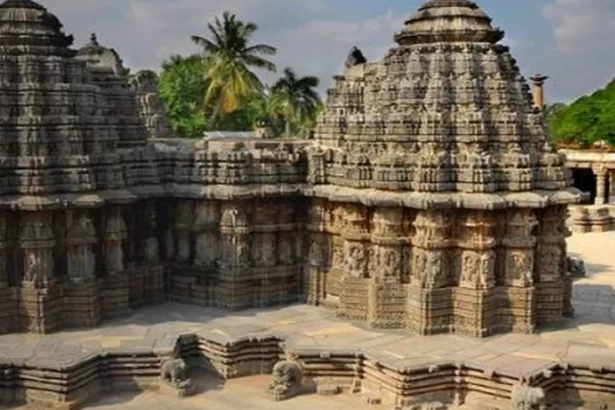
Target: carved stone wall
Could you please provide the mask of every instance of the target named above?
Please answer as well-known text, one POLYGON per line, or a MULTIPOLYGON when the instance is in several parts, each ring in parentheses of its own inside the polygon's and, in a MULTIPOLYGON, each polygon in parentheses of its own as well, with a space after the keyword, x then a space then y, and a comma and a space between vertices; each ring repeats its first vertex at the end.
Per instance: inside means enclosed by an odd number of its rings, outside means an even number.
POLYGON ((555 206, 537 210, 527 209, 494 211, 472 210, 423 210, 395 207, 370 207, 316 200, 308 223, 310 245, 306 270, 309 303, 334 305, 340 317, 364 320, 376 327, 405 328, 423 334, 450 332, 481 336, 507 331, 532 332, 537 324, 556 323, 566 317, 568 307, 563 297, 568 278, 565 272, 565 206, 555 206))
POLYGON ((300 297, 300 283, 303 255, 301 220, 289 200, 273 199, 264 201, 176 200, 172 206, 175 217, 171 234, 175 239, 175 249, 168 261, 171 267, 169 272, 169 289, 171 300, 234 309, 284 304, 298 301, 300 297))
POLYGON ((570 312, 570 285, 564 265, 566 205, 580 198, 570 187, 562 156, 550 148, 541 116, 532 113, 527 86, 507 48, 497 44, 503 34, 474 3, 464 0, 433 0, 422 6, 396 38, 398 44, 381 62, 354 65, 337 78, 312 141, 281 142, 272 140, 188 141, 149 138, 134 91, 118 74, 118 56, 95 40, 78 51, 70 49, 73 39, 62 31, 62 23, 43 7, 29 0, 6 0, 0 7, 0 269, 0 332, 24 331, 47 332, 70 326, 94 325, 103 319, 123 315, 146 304, 171 300, 234 309, 284 304, 300 300, 333 307, 342 318, 363 320, 375 327, 404 328, 423 334, 457 332, 481 336, 504 331, 531 332, 536 325, 555 322, 570 312))

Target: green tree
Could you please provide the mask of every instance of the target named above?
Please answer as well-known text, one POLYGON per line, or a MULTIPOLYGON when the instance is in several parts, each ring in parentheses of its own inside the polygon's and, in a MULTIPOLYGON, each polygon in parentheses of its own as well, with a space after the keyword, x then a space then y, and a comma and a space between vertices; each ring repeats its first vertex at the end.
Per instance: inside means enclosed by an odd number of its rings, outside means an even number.
POLYGON ((175 55, 163 63, 161 73, 159 77, 159 86, 160 98, 164 102, 166 114, 172 126, 179 136, 187 138, 200 138, 207 127, 203 113, 203 96, 207 87, 207 82, 203 76, 204 68, 203 59, 198 54, 186 57, 175 55))
POLYGON ((606 87, 588 96, 583 96, 568 106, 547 117, 551 131, 551 135, 555 142, 576 143, 583 148, 588 148, 598 141, 604 140, 610 145, 615 145, 615 81, 611 81, 606 87))
POLYGON ((274 72, 276 68, 274 64, 263 56, 271 56, 276 54, 276 48, 266 44, 252 44, 251 40, 258 27, 254 22, 242 22, 235 15, 225 11, 222 15, 222 19, 216 17, 213 24, 206 25, 212 38, 197 36, 191 36, 194 43, 201 48, 205 61, 204 74, 209 82, 204 93, 203 107, 205 116, 210 111, 210 126, 216 125, 216 121, 220 115, 229 115, 240 109, 247 99, 263 90, 263 83, 252 70, 261 69, 274 72))
POLYGON ((319 78, 311 76, 298 77, 292 69, 288 67, 284 69, 284 75, 272 86, 272 92, 273 104, 279 114, 285 120, 285 136, 289 137, 294 130, 296 132, 305 127, 311 125, 316 117, 321 101, 316 89, 319 84, 319 78))

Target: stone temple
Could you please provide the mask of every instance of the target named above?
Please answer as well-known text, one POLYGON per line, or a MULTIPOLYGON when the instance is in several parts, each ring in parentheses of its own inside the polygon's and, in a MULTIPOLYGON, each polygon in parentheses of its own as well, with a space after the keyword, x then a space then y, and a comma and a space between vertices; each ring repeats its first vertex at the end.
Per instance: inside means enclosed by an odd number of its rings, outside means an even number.
MULTIPOLYGON (((499 44, 504 34, 474 2, 463 0, 431 0, 422 5, 395 37, 396 44, 379 63, 350 57, 344 74, 336 77, 312 140, 228 139, 189 141, 173 138, 162 115, 153 72, 128 76, 116 52, 99 44, 95 36, 79 50, 56 17, 33 0, 7 0, 0 4, 0 333, 50 333, 74 327, 92 327, 145 306, 172 301, 225 312, 298 303, 323 306, 319 312, 335 312, 337 318, 380 329, 403 329, 407 335, 472 339, 506 333, 532 333, 540 326, 558 324, 571 314, 571 276, 566 261, 567 205, 580 201, 561 156, 551 147, 541 115, 533 109, 528 86, 507 47, 499 44)), ((613 372, 600 365, 543 363, 531 380, 500 370, 452 361, 409 369, 365 352, 317 351, 315 347, 296 355, 304 365, 291 361, 273 366, 285 352, 278 336, 225 338, 214 332, 168 335, 150 345, 112 348, 87 354, 73 345, 63 357, 58 344, 50 357, 3 358, 0 345, 0 400, 22 390, 29 400, 71 408, 126 377, 141 387, 182 373, 181 357, 226 378, 274 372, 273 392, 277 400, 291 394, 302 371, 312 379, 343 380, 348 391, 372 387, 397 405, 440 394, 461 403, 467 391, 524 402, 528 398, 511 387, 517 381, 558 392, 571 388, 592 392, 597 384, 612 386, 613 372), (178 361, 162 361, 163 350, 178 361)))
POLYGON ((155 143, 139 114, 138 85, 150 76, 136 75, 132 87, 120 77, 124 70, 116 52, 100 46, 95 37, 79 51, 70 48, 73 41, 53 14, 31 0, 8 0, 0 5, 0 206, 0 252, 0 332, 50 332, 64 327, 97 325, 102 319, 128 313, 139 306, 169 300, 234 309, 299 302, 330 306, 342 317, 362 320, 377 328, 403 328, 422 334, 453 332, 481 336, 502 332, 532 332, 536 325, 555 323, 570 313, 570 282, 565 271, 566 205, 579 199, 571 189, 563 158, 550 147, 540 115, 533 113, 528 88, 506 46, 497 44, 504 35, 474 3, 460 0, 427 2, 411 17, 382 62, 351 65, 329 91, 326 109, 315 130, 315 141, 287 143, 254 141, 244 144, 201 142, 194 144, 155 143))

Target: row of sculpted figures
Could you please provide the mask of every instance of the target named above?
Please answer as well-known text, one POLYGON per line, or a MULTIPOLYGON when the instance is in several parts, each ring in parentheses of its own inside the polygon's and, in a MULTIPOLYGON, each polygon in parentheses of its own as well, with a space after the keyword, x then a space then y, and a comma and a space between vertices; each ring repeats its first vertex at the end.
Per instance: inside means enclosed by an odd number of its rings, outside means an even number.
POLYGON ((145 203, 136 205, 110 205, 97 208, 73 208, 44 211, 22 211, 0 212, 0 286, 23 286, 37 288, 44 288, 57 283, 70 283, 77 284, 90 282, 107 275, 119 275, 128 267, 143 264, 159 263, 159 230, 157 226, 158 214, 157 206, 152 203, 145 203), (145 212, 138 210, 143 205, 145 212))
POLYGON ((569 234, 565 226, 566 207, 558 206, 535 210, 524 208, 495 211, 467 210, 419 210, 396 208, 372 208, 351 204, 334 204, 320 200, 312 207, 308 225, 309 235, 308 266, 328 271, 327 285, 331 284, 334 297, 343 277, 364 278, 382 282, 408 283, 423 288, 438 288, 456 286, 473 289, 490 289, 498 286, 517 287, 531 287, 538 282, 559 282, 565 273, 566 238, 569 234))

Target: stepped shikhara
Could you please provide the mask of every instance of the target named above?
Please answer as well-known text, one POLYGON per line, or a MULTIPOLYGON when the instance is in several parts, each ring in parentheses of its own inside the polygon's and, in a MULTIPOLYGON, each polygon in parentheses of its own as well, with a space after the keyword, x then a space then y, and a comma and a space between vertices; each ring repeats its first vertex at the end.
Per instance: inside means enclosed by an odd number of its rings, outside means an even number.
POLYGON ((149 73, 138 74, 130 87, 116 52, 100 46, 96 38, 77 51, 56 17, 31 0, 7 0, 0 7, 0 333, 24 330, 46 332, 68 326, 89 325, 163 299, 237 309, 302 301, 333 306, 342 317, 365 320, 373 326, 406 328, 424 334, 452 331, 480 336, 503 331, 531 332, 537 324, 557 322, 570 312, 570 283, 565 266, 566 205, 579 199, 569 188, 562 158, 550 148, 540 117, 532 112, 528 89, 506 47, 497 44, 504 36, 474 4, 463 0, 427 2, 396 37, 397 44, 380 63, 357 63, 337 78, 313 141, 173 141, 151 139, 160 123, 149 73))
POLYGON ((569 313, 570 283, 565 269, 567 204, 579 200, 568 188, 570 184, 563 158, 549 144, 541 116, 532 112, 529 89, 507 47, 498 43, 504 35, 475 3, 462 0, 438 0, 428 2, 407 20, 405 29, 394 37, 398 45, 390 50, 381 62, 351 65, 329 91, 326 109, 317 126, 310 166, 310 179, 315 199, 309 225, 311 245, 308 273, 311 301, 334 304, 344 317, 365 320, 378 327, 406 327, 421 333, 454 332, 484 335, 499 331, 531 332, 535 325, 557 321, 569 313))

